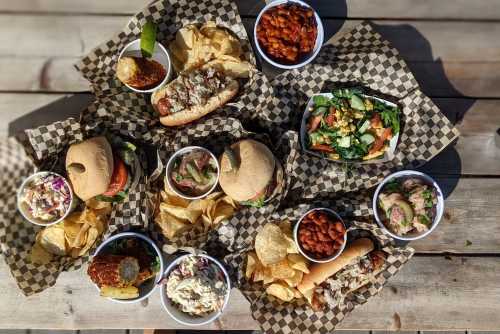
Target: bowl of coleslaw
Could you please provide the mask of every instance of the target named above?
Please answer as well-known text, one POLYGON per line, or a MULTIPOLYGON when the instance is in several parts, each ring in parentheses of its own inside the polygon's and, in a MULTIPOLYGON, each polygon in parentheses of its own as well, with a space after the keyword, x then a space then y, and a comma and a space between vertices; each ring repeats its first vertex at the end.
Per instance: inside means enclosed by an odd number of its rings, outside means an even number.
POLYGON ((22 216, 28 221, 33 224, 41 226, 47 226, 59 223, 66 218, 73 208, 74 198, 72 189, 67 179, 57 173, 46 171, 42 171, 34 174, 25 179, 18 189, 17 196, 17 207, 22 216))
POLYGON ((163 306, 169 315, 175 320, 183 325, 194 326, 200 326, 212 322, 221 315, 228 303, 231 289, 231 285, 228 273, 222 264, 216 259, 210 256, 203 254, 185 254, 179 256, 172 261, 165 271, 163 279, 161 283, 161 297, 163 306))

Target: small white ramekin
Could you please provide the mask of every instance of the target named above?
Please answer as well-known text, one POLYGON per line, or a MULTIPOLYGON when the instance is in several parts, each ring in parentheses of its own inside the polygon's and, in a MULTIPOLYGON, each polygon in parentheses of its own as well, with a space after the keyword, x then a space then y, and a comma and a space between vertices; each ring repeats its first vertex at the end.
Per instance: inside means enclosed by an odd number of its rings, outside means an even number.
POLYGON ((311 62, 318 54, 323 44, 324 40, 324 30, 321 19, 315 10, 308 4, 300 0, 275 0, 267 4, 260 12, 256 20, 254 27, 254 40, 258 53, 269 63, 276 67, 283 69, 294 69, 302 67, 311 62), (265 11, 272 7, 286 3, 296 3, 313 10, 317 26, 317 33, 316 42, 313 50, 309 57, 302 62, 297 64, 281 64, 271 59, 260 46, 259 42, 257 38, 257 27, 261 17, 265 11))
POLYGON ((220 166, 218 160, 212 152, 207 149, 203 147, 197 146, 187 146, 175 152, 169 159, 166 166, 166 177, 165 177, 168 187, 176 194, 181 197, 185 199, 191 200, 200 199, 205 197, 211 193, 217 186, 219 181, 220 173, 220 166), (205 193, 201 195, 197 196, 189 196, 184 194, 174 185, 169 176, 172 171, 174 163, 177 158, 194 150, 201 150, 207 152, 215 162, 217 170, 217 175, 216 180, 211 188, 205 193))
POLYGON ((54 172, 46 171, 42 171, 33 174, 24 180, 20 187, 18 188, 16 201, 18 210, 25 219, 31 223, 40 226, 45 226, 45 227, 56 224, 64 220, 69 214, 73 210, 75 202, 74 198, 74 194, 70 184, 66 178, 54 172), (45 222, 39 219, 34 218, 28 211, 26 207, 22 202, 22 198, 24 189, 28 183, 30 183, 33 179, 44 176, 48 175, 52 174, 63 179, 68 187, 70 196, 70 203, 64 215, 58 219, 52 222, 45 222))
POLYGON ((436 228, 444 213, 444 197, 441 189, 435 180, 429 176, 421 172, 412 170, 403 170, 389 175, 378 185, 374 194, 372 202, 372 206, 376 222, 383 231, 395 239, 405 241, 411 241, 421 239, 428 235, 436 228), (401 236, 392 232, 386 227, 378 213, 378 198, 380 193, 388 182, 397 179, 407 178, 412 177, 423 180, 425 184, 431 186, 436 190, 438 203, 436 209, 436 215, 431 226, 427 231, 409 236, 401 236))
MULTIPOLYGON (((172 75, 172 67, 170 57, 168 52, 162 44, 156 41, 152 58, 163 66, 167 72, 164 79, 154 87, 146 90, 140 90, 123 83, 127 87, 133 91, 140 93, 151 93, 155 91, 167 83, 170 79, 172 75)), ((124 56, 129 56, 142 57, 140 45, 140 38, 131 42, 125 46, 119 54, 118 61, 124 56)))
POLYGON ((162 304, 167 313, 176 321, 181 324, 189 326, 200 326, 208 324, 219 318, 227 306, 229 301, 231 288, 231 282, 228 273, 223 265, 216 259, 208 255, 202 254, 184 254, 174 259, 168 266, 164 274, 164 279, 166 279, 170 273, 179 263, 181 261, 187 257, 192 256, 196 256, 206 258, 217 265, 221 270, 225 276, 227 291, 222 308, 219 310, 203 317, 195 317, 182 312, 174 305, 172 303, 166 294, 166 285, 162 284, 160 288, 161 298, 162 304))
POLYGON ((295 243, 300 253, 309 260, 313 262, 320 263, 324 263, 329 262, 337 258, 344 251, 347 241, 347 229, 343 220, 340 215, 331 209, 327 208, 315 208, 306 212, 295 225, 293 231, 293 235, 295 243), (344 234, 344 242, 341 248, 334 254, 328 258, 322 259, 317 259, 309 256, 305 250, 303 250, 298 239, 298 234, 299 226, 304 218, 310 213, 316 211, 323 211, 328 213, 329 215, 334 217, 343 224, 344 228, 346 231, 344 234))

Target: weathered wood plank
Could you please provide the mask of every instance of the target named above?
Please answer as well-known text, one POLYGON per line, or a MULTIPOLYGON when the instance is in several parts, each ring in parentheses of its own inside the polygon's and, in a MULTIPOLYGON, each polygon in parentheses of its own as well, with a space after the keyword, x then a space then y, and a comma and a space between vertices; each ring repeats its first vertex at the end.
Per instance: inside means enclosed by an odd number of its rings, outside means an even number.
POLYGON ((459 179, 455 178, 434 177, 446 195, 445 210, 445 215, 435 231, 425 238, 411 243, 417 252, 424 252, 435 253, 440 252, 463 253, 500 253, 500 240, 494 236, 500 234, 500 208, 500 196, 497 195, 500 188, 500 179, 463 178, 459 179))
MULTIPOLYGON (((77 57, 89 52, 92 48, 101 43, 126 24, 128 17, 106 16, 91 16, 13 15, 1 14, 0 19, 0 55, 31 57, 39 56, 52 57, 56 55, 77 57)), ((497 37, 500 33, 500 22, 439 22, 417 21, 375 21, 378 30, 394 44, 408 61, 431 62, 438 58, 445 62, 451 61, 456 62, 489 62, 500 61, 500 41, 497 37)), ((326 40, 334 35, 340 25, 342 25, 341 32, 347 32, 354 26, 360 23, 359 19, 346 21, 325 19, 326 40)), ((248 30, 252 32, 255 19, 245 17, 244 21, 248 30)))
MULTIPOLYGON (((4 70, 0 82, 0 91, 24 91, 65 92, 88 91, 88 84, 72 66, 78 59, 104 40, 104 36, 110 37, 127 22, 125 17, 103 16, 74 16, 0 15, 0 67, 4 70)), ((410 25, 398 26, 401 22, 383 21, 379 26, 381 31, 399 49, 426 93, 431 96, 452 97, 459 97, 463 95, 477 97, 500 97, 500 41, 494 37, 500 33, 500 24, 444 22, 409 22, 410 25), (490 28, 494 31, 486 33, 490 28)), ((328 36, 333 35, 341 21, 335 20, 326 20, 326 28, 328 36)), ((346 21, 336 38, 360 21, 346 21)), ((269 65, 263 64, 266 74, 274 76, 278 71, 269 65)), ((253 27, 253 19, 245 19, 245 24, 250 33, 253 27)))
MULTIPOLYGON (((463 330, 467 328, 475 330, 492 330, 500 326, 500 321, 497 315, 500 304, 500 292, 495 281, 500 274, 500 264, 497 258, 477 257, 471 258, 459 257, 448 260, 442 257, 415 257, 397 276, 390 280, 387 287, 376 297, 357 309, 340 324, 338 329, 383 330, 394 329, 395 314, 399 317, 401 330, 463 330)), ((0 287, 3 300, 15 301, 15 303, 0 303, 0 328, 51 328, 68 329, 75 328, 88 329, 126 327, 131 328, 181 328, 162 310, 157 290, 150 299, 149 306, 115 304, 97 297, 95 289, 81 271, 66 273, 60 277, 56 286, 38 295, 27 298, 21 296, 8 272, 3 261, 0 265, 0 278, 3 283, 0 287)), ((236 329, 257 329, 257 325, 250 315, 248 302, 244 300, 240 293, 233 290, 229 308, 218 325, 227 330, 236 329)), ((199 329, 218 329, 216 324, 199 329)))
MULTIPOLYGON (((319 0, 307 1, 318 11, 321 16, 341 18, 347 17, 352 18, 384 18, 439 19, 486 20, 500 19, 500 2, 489 0, 470 1, 464 0, 422 0, 417 2, 409 0, 400 0, 396 2, 388 0, 358 0, 327 2, 319 0)), ((110 0, 104 1, 96 0, 86 1, 80 4, 75 2, 62 0, 21 0, 19 1, 4 1, 0 3, 0 11, 9 12, 65 13, 122 14, 126 15, 135 13, 148 4, 152 0, 142 0, 133 2, 117 0, 110 0)), ((241 15, 256 16, 264 5, 264 1, 235 0, 241 15)))

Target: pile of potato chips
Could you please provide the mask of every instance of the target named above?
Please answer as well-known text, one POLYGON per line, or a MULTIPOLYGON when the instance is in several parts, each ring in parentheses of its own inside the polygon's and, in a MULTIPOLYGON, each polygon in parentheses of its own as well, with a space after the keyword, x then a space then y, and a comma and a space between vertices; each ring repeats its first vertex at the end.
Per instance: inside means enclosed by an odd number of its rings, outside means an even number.
POLYGON ((296 288, 302 280, 304 273, 309 273, 308 262, 299 252, 292 237, 291 223, 287 221, 277 223, 267 223, 258 233, 255 240, 255 252, 249 252, 247 255, 247 262, 245 274, 246 278, 254 282, 262 281, 264 285, 267 285, 266 292, 286 302, 290 302, 295 298, 302 298, 302 295, 296 288))
POLYGON ((33 246, 31 250, 31 262, 39 264, 46 264, 52 261, 54 256, 70 256, 74 258, 85 255, 98 239, 105 231, 107 223, 107 218, 112 206, 108 203, 101 202, 99 203, 91 203, 95 208, 88 207, 87 205, 83 211, 74 212, 67 216, 62 222, 47 227, 38 232, 33 246))
POLYGON ((217 225, 224 220, 232 217, 237 208, 237 204, 229 197, 220 192, 211 193, 203 199, 189 200, 179 197, 168 189, 161 192, 161 201, 155 217, 155 221, 161 229, 166 238, 171 239, 189 230, 197 229, 201 232, 205 232, 217 225))
POLYGON ((181 72, 196 68, 208 63, 209 66, 214 67, 231 77, 247 78, 253 65, 241 59, 242 49, 238 39, 226 29, 217 27, 214 21, 208 21, 198 29, 196 25, 191 24, 182 28, 177 32, 175 40, 169 45, 169 49, 172 55, 172 63, 176 72, 181 72))

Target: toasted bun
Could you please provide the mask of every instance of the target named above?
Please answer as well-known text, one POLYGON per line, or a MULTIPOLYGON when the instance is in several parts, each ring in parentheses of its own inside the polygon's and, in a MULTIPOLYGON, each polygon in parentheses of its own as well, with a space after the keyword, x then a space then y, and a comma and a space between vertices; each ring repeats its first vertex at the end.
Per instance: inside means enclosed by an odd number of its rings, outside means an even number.
POLYGON ((105 137, 96 137, 71 146, 68 150, 66 158, 66 169, 75 194, 80 198, 85 201, 106 191, 109 185, 113 171, 114 165, 112 150, 111 146, 105 137))
MULTIPOLYGON (((228 85, 216 95, 208 99, 204 105, 199 105, 165 116, 160 117, 160 122, 166 126, 177 126, 187 124, 204 116, 214 111, 229 101, 237 94, 239 87, 238 81, 228 78, 228 85)), ((168 85, 154 92, 152 96, 152 104, 154 109, 158 112, 156 105, 161 98, 165 97, 168 85)), ((168 84, 170 85, 177 80, 180 80, 180 77, 168 84)))
POLYGON ((226 194, 237 201, 246 201, 251 199, 264 190, 274 176, 274 170, 276 165, 276 161, 271 151, 262 143, 252 140, 242 140, 230 146, 240 163, 239 169, 232 169, 231 163, 225 152, 221 157, 220 162, 221 170, 219 182, 221 187, 226 194))
POLYGON ((313 289, 317 286, 322 283, 328 278, 332 276, 347 265, 358 258, 370 253, 374 248, 373 242, 367 238, 362 238, 354 241, 350 246, 346 247, 342 254, 333 261, 325 263, 318 263, 311 266, 309 273, 304 276, 297 288, 300 292, 304 294, 313 289))

